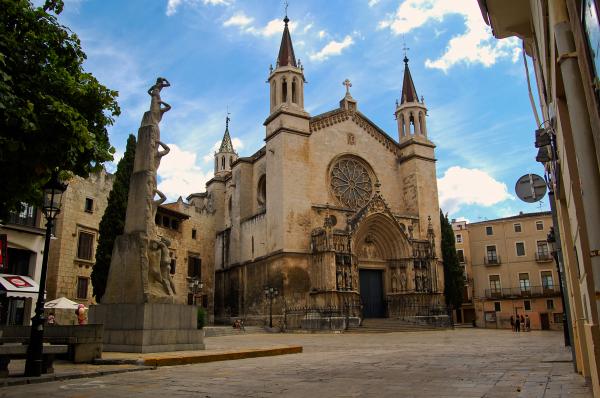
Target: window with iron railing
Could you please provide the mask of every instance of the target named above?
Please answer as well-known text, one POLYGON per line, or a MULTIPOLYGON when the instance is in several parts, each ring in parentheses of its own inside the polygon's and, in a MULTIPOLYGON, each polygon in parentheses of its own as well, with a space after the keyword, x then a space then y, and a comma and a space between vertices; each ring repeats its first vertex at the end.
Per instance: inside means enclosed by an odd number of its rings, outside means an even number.
POLYGON ((37 208, 34 206, 25 203, 21 203, 21 210, 12 212, 9 213, 8 222, 9 224, 13 224, 33 227, 37 227, 37 208))
POLYGON ((484 259, 485 260, 485 264, 491 265, 500 263, 500 259, 498 255, 496 250, 496 246, 486 246, 486 255, 484 259))
POLYGON ((527 273, 519 273, 519 286, 522 292, 530 292, 531 285, 530 283, 529 274, 527 273))
POLYGON ((550 271, 542 271, 541 274, 542 286, 544 290, 552 290, 554 289, 552 272, 550 271))

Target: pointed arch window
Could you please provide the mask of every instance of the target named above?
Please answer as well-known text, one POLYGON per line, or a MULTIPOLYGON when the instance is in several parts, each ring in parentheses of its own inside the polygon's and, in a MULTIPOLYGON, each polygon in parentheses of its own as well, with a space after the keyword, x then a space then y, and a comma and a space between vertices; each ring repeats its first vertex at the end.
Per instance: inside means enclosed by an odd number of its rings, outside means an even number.
POLYGON ((409 120, 409 129, 410 129, 409 133, 412 135, 416 134, 415 133, 415 119, 413 114, 411 112, 409 120))
POLYGON ((276 86, 275 81, 272 81, 271 84, 271 104, 273 107, 276 103, 276 86))
POLYGON ((282 83, 282 102, 287 102, 287 82, 285 78, 283 78, 282 83))
POLYGON ((225 156, 222 156, 221 162, 222 168, 222 170, 225 170, 225 156))
POLYGON ((264 209, 266 205, 266 199, 267 195, 266 186, 266 175, 262 175, 259 180, 258 182, 257 193, 257 202, 259 209, 264 209))
POLYGON ((297 96, 297 79, 295 78, 293 78, 292 83, 292 102, 297 104, 298 103, 297 96))

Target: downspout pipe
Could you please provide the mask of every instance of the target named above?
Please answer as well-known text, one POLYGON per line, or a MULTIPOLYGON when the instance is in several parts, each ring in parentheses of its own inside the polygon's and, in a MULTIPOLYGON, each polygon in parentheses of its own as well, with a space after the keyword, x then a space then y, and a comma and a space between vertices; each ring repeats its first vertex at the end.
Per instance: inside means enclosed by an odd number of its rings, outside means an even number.
MULTIPOLYGON (((557 23, 554 27, 557 52, 557 59, 562 77, 572 133, 574 148, 580 180, 578 181, 583 205, 584 216, 579 219, 584 222, 586 227, 590 253, 582 253, 584 258, 589 258, 591 265, 594 281, 595 296, 600 292, 600 258, 598 254, 600 249, 600 190, 600 173, 596 161, 595 149, 590 122, 587 111, 587 107, 581 74, 577 59, 577 54, 572 31, 568 22, 564 21, 557 23)), ((594 324, 598 320, 598 315, 585 314, 590 324, 594 324)), ((589 297, 590 303, 595 302, 596 312, 599 307, 596 297, 589 297)))

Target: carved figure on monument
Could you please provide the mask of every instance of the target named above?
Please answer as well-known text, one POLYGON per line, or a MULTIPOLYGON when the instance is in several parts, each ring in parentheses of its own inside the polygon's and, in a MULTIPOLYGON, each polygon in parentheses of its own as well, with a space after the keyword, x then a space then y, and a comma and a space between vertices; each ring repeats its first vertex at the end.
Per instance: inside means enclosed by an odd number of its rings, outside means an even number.
POLYGON ((400 287, 401 291, 406 291, 407 289, 407 279, 406 274, 405 272, 401 272, 400 277, 400 287))
POLYGON ((162 118, 163 114, 171 109, 171 106, 163 101, 162 100, 160 94, 161 90, 166 87, 171 86, 167 79, 159 77, 154 85, 148 90, 148 94, 152 97, 150 109, 151 119, 151 124, 159 124, 162 118))
POLYGON ((163 148, 163 150, 157 149, 157 151, 155 155, 155 168, 158 169, 162 157, 166 155, 170 152, 170 148, 165 144, 159 140, 156 141, 158 147, 159 146, 163 148))
POLYGON ((133 171, 131 177, 124 232, 116 241, 104 301, 119 303, 139 303, 143 302, 172 303, 175 296, 174 285, 171 279, 169 269, 171 263, 168 247, 170 243, 158 237, 155 220, 158 206, 166 201, 166 196, 157 189, 157 170, 163 157, 170 152, 169 147, 161 141, 159 125, 163 114, 171 109, 170 105, 162 101, 160 94, 162 89, 171 85, 165 78, 159 77, 156 82, 147 92, 151 96, 150 109, 144 115, 139 130, 133 171))

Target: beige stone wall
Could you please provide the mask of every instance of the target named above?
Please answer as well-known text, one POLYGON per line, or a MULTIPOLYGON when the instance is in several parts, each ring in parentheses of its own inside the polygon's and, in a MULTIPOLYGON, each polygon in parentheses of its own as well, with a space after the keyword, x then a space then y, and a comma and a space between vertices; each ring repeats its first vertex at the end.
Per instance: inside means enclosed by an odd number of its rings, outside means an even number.
POLYGON ((214 305, 214 266, 215 240, 210 232, 212 225, 212 217, 207 212, 202 210, 193 203, 189 204, 181 200, 164 206, 190 217, 181 221, 177 230, 163 227, 158 227, 158 234, 167 238, 171 241, 170 251, 176 262, 175 272, 173 278, 176 288, 176 302, 182 304, 187 304, 190 291, 188 284, 188 259, 190 255, 196 256, 201 259, 201 281, 204 287, 198 293, 196 300, 197 305, 202 305, 202 296, 206 296, 207 308, 210 323, 213 323, 214 305), (192 234, 192 230, 196 230, 196 238, 192 234))
POLYGON ((98 240, 98 227, 107 205, 108 196, 114 181, 114 176, 103 170, 101 172, 92 174, 86 179, 79 177, 72 178, 63 197, 61 212, 57 219, 55 233, 56 239, 52 239, 49 255, 47 283, 47 301, 64 296, 71 300, 85 304, 86 306, 95 302, 92 296, 93 290, 90 278, 95 258, 95 253, 98 240), (93 234, 93 247, 91 259, 82 259, 77 257, 79 236, 81 232, 93 234), (88 287, 86 297, 77 297, 77 290, 78 278, 88 278, 88 287), (86 211, 86 199, 94 200, 91 211, 86 211))

